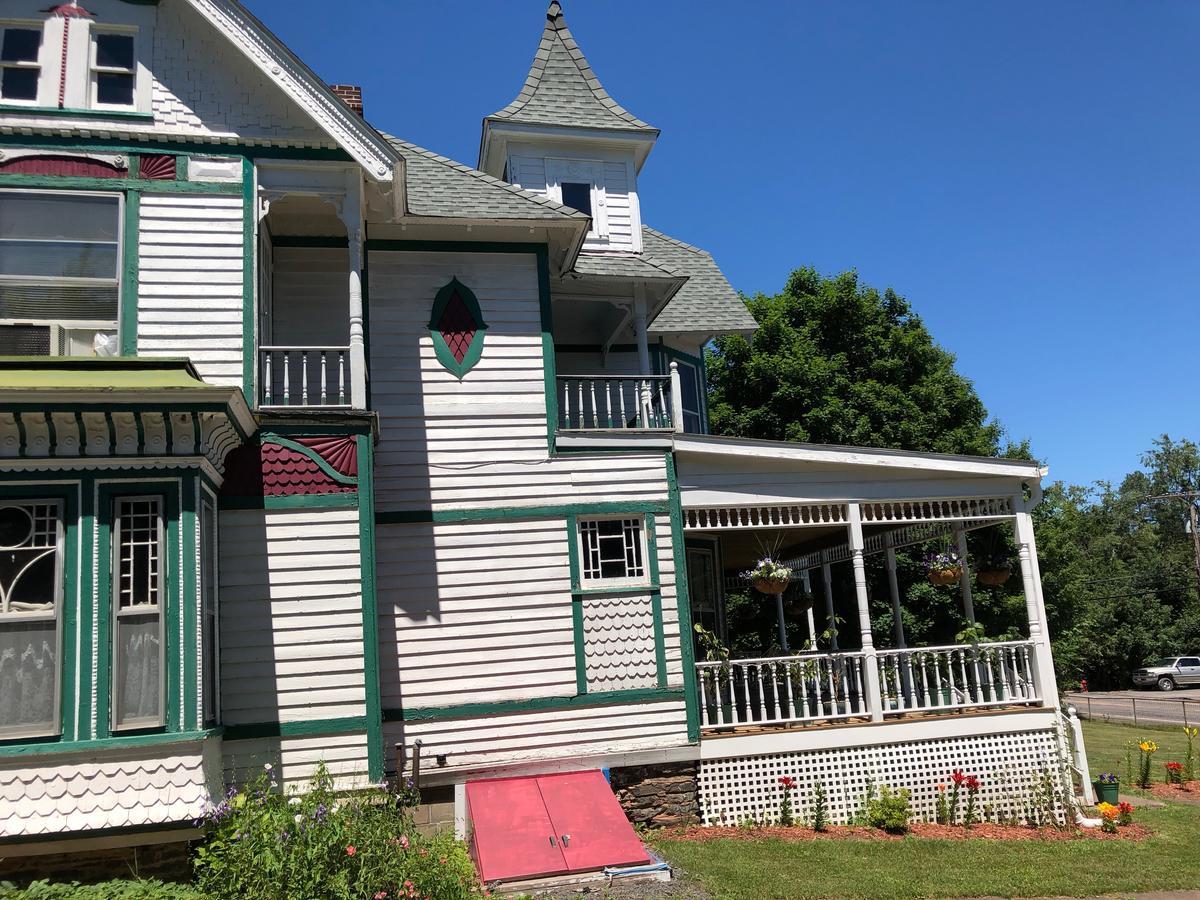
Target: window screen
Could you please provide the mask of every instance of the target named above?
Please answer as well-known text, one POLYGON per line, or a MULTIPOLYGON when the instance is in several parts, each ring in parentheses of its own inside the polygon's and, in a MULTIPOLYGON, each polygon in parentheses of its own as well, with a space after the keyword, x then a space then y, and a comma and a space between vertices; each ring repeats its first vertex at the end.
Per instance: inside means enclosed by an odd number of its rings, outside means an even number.
POLYGON ((583 581, 627 581, 644 579, 646 575, 644 556, 643 520, 639 518, 580 520, 579 525, 581 548, 581 573, 583 581))
POLYGON ((113 723, 115 728, 140 728, 157 726, 163 723, 162 644, 162 616, 165 597, 162 510, 162 497, 117 498, 115 505, 113 588, 114 602, 113 723))
POLYGON ((3 29, 3 36, 0 40, 0 100, 34 102, 38 99, 40 73, 39 58, 42 34, 40 29, 9 27, 3 29))
POLYGON ((46 736, 58 733, 59 709, 58 703, 59 655, 58 615, 61 604, 62 578, 62 506, 57 500, 0 504, 0 738, 46 736))

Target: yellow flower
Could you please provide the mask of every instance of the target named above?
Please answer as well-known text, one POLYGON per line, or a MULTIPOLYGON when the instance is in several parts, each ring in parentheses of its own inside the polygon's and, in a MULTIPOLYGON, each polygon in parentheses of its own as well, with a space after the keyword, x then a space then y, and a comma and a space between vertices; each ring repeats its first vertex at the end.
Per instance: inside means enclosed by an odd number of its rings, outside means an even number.
POLYGON ((1184 729, 1185 735, 1190 738, 1194 738, 1200 735, 1200 728, 1194 727, 1186 727, 1185 725, 1184 729))
POLYGON ((1119 814, 1119 810, 1117 806, 1106 802, 1101 802, 1097 807, 1098 811, 1104 819, 1115 819, 1119 814))
POLYGON ((1156 743, 1152 741, 1144 741, 1139 744, 1140 750, 1146 753, 1154 753, 1157 751, 1158 747, 1156 743))

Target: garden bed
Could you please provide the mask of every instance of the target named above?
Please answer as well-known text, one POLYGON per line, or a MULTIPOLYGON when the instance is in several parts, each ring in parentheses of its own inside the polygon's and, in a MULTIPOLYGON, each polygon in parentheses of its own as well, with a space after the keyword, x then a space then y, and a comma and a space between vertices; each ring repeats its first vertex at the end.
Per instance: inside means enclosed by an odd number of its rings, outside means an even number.
POLYGON ((1200 805, 1200 782, 1192 781, 1181 784, 1170 784, 1162 782, 1153 782, 1148 788, 1140 789, 1151 796, 1160 799, 1187 804, 1200 805))
POLYGON ((848 840, 899 841, 904 839, 965 841, 970 840, 1058 842, 1078 840, 1140 841, 1151 835, 1152 831, 1138 824, 1121 827, 1117 833, 1106 833, 1099 829, 1034 829, 1022 826, 977 823, 968 829, 961 826, 918 823, 912 825, 908 834, 892 834, 879 829, 861 826, 830 826, 823 833, 804 827, 761 826, 757 827, 715 827, 693 826, 660 830, 655 835, 655 841, 686 841, 698 843, 722 840, 756 841, 766 839, 796 842, 819 840, 848 840))

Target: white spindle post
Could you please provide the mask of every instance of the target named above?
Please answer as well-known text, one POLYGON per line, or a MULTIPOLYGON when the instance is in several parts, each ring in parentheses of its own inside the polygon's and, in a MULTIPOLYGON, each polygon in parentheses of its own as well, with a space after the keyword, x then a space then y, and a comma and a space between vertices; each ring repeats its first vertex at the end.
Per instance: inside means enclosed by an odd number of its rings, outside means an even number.
POLYGON ((327 404, 327 351, 319 351, 320 367, 320 404, 323 406, 327 404))
POLYGON ((348 382, 347 373, 347 353, 343 351, 339 351, 338 355, 339 389, 339 405, 346 405, 346 386, 348 382))
POLYGON ((604 381, 603 393, 605 400, 605 415, 606 427, 610 429, 613 427, 611 383, 608 379, 604 381))
POLYGON ((806 615, 810 649, 816 651, 817 645, 813 604, 814 599, 812 590, 811 579, 809 570, 805 569, 801 573, 802 588, 805 594, 806 602, 806 615))
POLYGON ((1013 496, 1012 505, 1016 513, 1014 526, 1018 548, 1029 623, 1030 638, 1033 644, 1031 664, 1037 696, 1047 705, 1056 705, 1059 698, 1045 613, 1032 519, 1023 496, 1013 496))
POLYGON ((866 693, 867 705, 872 721, 882 721, 883 713, 876 653, 872 635, 865 563, 865 543, 862 529, 861 508, 858 503, 849 503, 848 508, 848 528, 861 637, 866 673, 866 693))
POLYGON ((264 405, 272 405, 273 397, 272 374, 272 364, 273 352, 269 351, 263 351, 263 358, 265 363, 264 392, 264 405))
POLYGON ((670 369, 671 424, 675 432, 680 433, 684 432, 684 416, 683 412, 681 380, 677 361, 671 361, 670 369))
POLYGON ((588 381, 592 412, 592 420, 594 428, 599 428, 599 416, 596 392, 596 379, 589 379, 588 381))
POLYGON ((307 351, 301 351, 301 405, 307 407, 308 405, 308 357, 309 355, 307 351))
POLYGON ((362 279, 364 256, 362 194, 363 186, 361 172, 356 168, 347 171, 344 201, 340 212, 348 234, 349 276, 349 354, 351 385, 350 397, 352 408, 366 409, 366 361, 362 279))
POLYGON ((831 652, 837 652, 839 648, 832 587, 831 565, 827 562, 822 562, 823 590, 827 614, 828 629, 830 633, 830 648, 831 652))
POLYGON ((283 351, 283 388, 284 406, 290 405, 290 379, 291 355, 289 351, 283 351))

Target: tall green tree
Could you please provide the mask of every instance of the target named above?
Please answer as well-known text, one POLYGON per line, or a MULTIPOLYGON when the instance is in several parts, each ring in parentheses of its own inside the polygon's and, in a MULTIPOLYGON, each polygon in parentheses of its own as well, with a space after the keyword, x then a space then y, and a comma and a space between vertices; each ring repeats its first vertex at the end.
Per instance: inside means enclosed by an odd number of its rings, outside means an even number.
POLYGON ((752 343, 739 335, 718 338, 707 359, 710 394, 710 423, 715 433, 742 437, 995 456, 1000 449, 1001 427, 989 417, 971 382, 954 369, 955 356, 938 346, 909 303, 890 289, 883 292, 861 285, 854 271, 826 279, 809 267, 794 271, 780 294, 755 296, 747 303, 760 327, 752 343))

